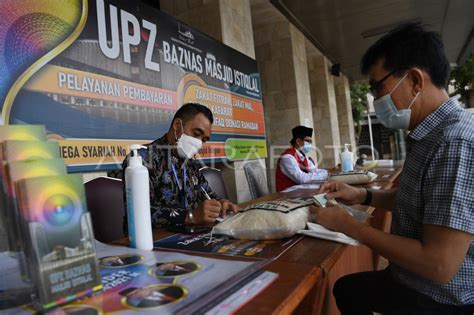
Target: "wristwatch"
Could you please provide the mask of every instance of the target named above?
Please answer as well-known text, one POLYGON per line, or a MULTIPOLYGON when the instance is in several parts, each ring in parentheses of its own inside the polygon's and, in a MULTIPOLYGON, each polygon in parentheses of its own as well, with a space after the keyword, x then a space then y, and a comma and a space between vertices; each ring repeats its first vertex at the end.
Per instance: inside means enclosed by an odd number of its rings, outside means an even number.
POLYGON ((363 203, 361 204, 364 205, 370 205, 372 200, 372 193, 371 189, 367 188, 365 188, 366 190, 366 197, 363 203))

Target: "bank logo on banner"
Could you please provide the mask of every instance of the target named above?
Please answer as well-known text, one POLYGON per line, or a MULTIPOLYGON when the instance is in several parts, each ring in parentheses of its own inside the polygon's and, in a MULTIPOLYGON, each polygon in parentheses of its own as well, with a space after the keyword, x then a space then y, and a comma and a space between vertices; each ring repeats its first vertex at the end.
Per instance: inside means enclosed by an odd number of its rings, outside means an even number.
POLYGON ((194 43, 194 37, 190 29, 186 27, 186 26, 179 23, 178 24, 178 28, 179 38, 184 41, 191 45, 195 44, 194 43))

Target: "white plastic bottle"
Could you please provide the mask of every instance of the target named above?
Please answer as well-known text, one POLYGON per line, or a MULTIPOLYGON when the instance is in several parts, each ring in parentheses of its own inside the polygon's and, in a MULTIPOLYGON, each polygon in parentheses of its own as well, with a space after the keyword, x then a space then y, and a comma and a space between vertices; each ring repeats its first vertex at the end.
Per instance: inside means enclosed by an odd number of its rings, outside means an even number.
POLYGON ((141 156, 138 155, 138 149, 146 147, 134 143, 131 147, 131 154, 128 166, 125 171, 125 179, 127 206, 128 226, 130 246, 138 249, 149 250, 153 250, 153 242, 151 221, 150 206, 149 181, 149 176, 148 169, 143 165, 141 156))
POLYGON ((350 144, 344 144, 344 151, 340 153, 341 162, 342 172, 348 172, 353 171, 353 153, 349 151, 348 147, 349 147, 350 144))

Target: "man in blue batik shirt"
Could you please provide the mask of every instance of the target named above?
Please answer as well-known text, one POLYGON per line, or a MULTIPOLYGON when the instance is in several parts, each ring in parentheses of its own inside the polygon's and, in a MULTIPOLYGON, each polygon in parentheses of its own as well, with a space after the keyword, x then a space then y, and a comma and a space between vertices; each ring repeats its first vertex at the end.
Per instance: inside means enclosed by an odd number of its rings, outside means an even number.
POLYGON ((371 314, 375 312, 390 314, 473 314, 474 310, 474 148, 474 116, 464 110, 456 98, 449 98, 445 88, 449 77, 449 66, 440 37, 434 33, 426 31, 417 24, 405 24, 390 32, 369 48, 362 60, 362 71, 369 76, 376 114, 381 123, 390 128, 410 130, 407 139, 407 154, 398 188, 390 191, 372 191, 335 182, 322 185, 320 192, 328 193, 327 198, 335 198, 347 204, 366 204, 379 208, 392 210, 391 234, 385 233, 355 220, 342 208, 313 208, 318 223, 333 230, 340 231, 362 242, 389 260, 389 267, 385 270, 352 274, 341 278, 335 284, 333 292, 341 314, 371 314))
MULTIPOLYGON (((213 120, 212 112, 205 106, 193 103, 187 103, 180 107, 173 118, 168 132, 158 139, 146 145, 147 149, 140 149, 138 152, 149 171, 151 218, 154 227, 177 227, 187 225, 212 225, 218 217, 225 217, 226 212, 237 212, 239 207, 225 199, 219 199, 209 186, 205 178, 199 171, 199 165, 192 159, 205 142, 210 139, 213 120)), ((126 209, 125 176, 123 176, 125 209, 126 209)), ((122 165, 124 171, 128 165, 128 155, 122 165)))

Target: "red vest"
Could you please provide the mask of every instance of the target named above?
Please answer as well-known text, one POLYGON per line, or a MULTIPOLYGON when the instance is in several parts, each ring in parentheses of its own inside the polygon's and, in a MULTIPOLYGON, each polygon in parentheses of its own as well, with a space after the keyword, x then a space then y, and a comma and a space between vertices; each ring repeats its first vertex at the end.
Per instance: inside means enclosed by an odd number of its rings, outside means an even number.
POLYGON ((284 155, 289 155, 293 156, 296 160, 301 170, 306 173, 310 172, 309 164, 307 159, 301 159, 299 155, 294 147, 293 147, 284 151, 281 155, 278 161, 276 171, 276 188, 277 192, 281 191, 289 187, 300 184, 295 182, 284 174, 281 169, 280 163, 281 159, 284 155))

